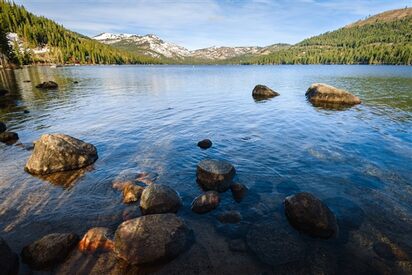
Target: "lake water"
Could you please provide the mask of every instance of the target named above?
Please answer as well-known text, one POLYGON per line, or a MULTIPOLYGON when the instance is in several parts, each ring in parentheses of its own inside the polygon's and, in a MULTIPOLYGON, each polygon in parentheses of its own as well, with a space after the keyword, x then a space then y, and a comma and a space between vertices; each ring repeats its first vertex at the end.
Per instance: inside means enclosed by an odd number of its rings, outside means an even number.
MULTIPOLYGON (((99 160, 89 169, 70 181, 41 179, 25 173, 23 168, 31 152, 19 146, 0 145, 0 234, 17 253, 23 246, 49 233, 58 232, 74 232, 81 235, 93 226, 104 226, 114 230, 125 219, 141 215, 138 205, 123 205, 120 192, 112 188, 112 181, 121 174, 149 172, 157 176, 155 182, 169 185, 181 194, 184 206, 178 213, 193 230, 196 240, 189 252, 169 263, 157 266, 152 271, 167 274, 201 273, 206 274, 270 274, 274 273, 297 274, 380 274, 412 272, 412 67, 393 66, 86 66, 58 68, 36 67, 0 72, 0 86, 9 89, 11 94, 0 100, 0 119, 19 135, 22 144, 29 144, 45 133, 64 133, 94 144, 98 148, 99 160), (257 225, 284 228, 295 234, 285 218, 282 203, 286 196, 301 191, 308 191, 323 200, 336 214, 341 232, 335 240, 321 240, 299 235, 307 247, 302 259, 291 264, 270 266, 263 258, 278 258, 270 248, 254 247, 271 236, 271 230, 249 231, 257 225), (237 168, 236 181, 245 184, 250 190, 241 204, 234 201, 230 191, 221 195, 222 202, 215 211, 202 215, 190 212, 191 201, 202 192, 196 182, 196 164, 206 158, 225 159, 237 168), (305 91, 313 82, 323 82, 352 92, 363 100, 362 104, 346 110, 330 110, 313 107, 305 98, 305 91), (250 93, 256 84, 264 84, 279 92, 281 96, 265 101, 254 101, 250 93), (226 210, 238 210, 243 218, 240 224, 221 224, 216 217, 226 210), (40 91, 33 86, 46 80, 55 80, 61 87, 56 91, 40 91), (203 151, 195 145, 204 137, 213 140, 213 147, 203 151)), ((85 269, 81 257, 76 263, 53 272, 61 273, 71 265, 80 273, 98 272, 106 260, 85 269)), ((132 272, 123 266, 115 272, 132 272)))

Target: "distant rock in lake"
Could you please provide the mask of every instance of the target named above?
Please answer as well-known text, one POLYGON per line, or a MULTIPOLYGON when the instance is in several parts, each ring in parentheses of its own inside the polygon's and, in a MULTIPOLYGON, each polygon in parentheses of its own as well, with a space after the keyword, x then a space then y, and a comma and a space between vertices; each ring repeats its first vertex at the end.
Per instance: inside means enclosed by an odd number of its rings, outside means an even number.
POLYGON ((37 85, 36 84, 36 88, 41 89, 56 89, 58 88, 58 84, 56 82, 52 81, 48 81, 46 82, 41 83, 37 85))
POLYGON ((97 150, 93 145, 67 135, 61 134, 46 134, 41 136, 41 138, 35 142, 35 146, 32 154, 25 166, 25 170, 32 174, 43 175, 82 168, 94 163, 98 159, 97 150))
POLYGON ((199 141, 197 145, 199 145, 197 146, 203 149, 207 149, 211 147, 212 145, 212 141, 208 139, 204 139, 204 140, 199 141))
POLYGON ((19 137, 17 133, 13 132, 3 132, 1 133, 0 134, 0 142, 2 142, 8 144, 12 144, 18 141, 19 139, 19 137))
POLYGON ((305 95, 312 104, 316 106, 321 106, 325 105, 326 107, 329 105, 332 107, 342 105, 350 106, 362 103, 358 97, 353 95, 345 90, 339 89, 329 85, 321 83, 315 83, 310 86, 305 95))
POLYGON ((279 96, 279 94, 268 87, 264 85, 256 85, 252 92, 252 96, 255 98, 262 99, 269 98, 277 96, 279 96))
POLYGON ((1 122, 0 123, 0 133, 2 133, 6 131, 7 129, 7 127, 5 123, 1 122))

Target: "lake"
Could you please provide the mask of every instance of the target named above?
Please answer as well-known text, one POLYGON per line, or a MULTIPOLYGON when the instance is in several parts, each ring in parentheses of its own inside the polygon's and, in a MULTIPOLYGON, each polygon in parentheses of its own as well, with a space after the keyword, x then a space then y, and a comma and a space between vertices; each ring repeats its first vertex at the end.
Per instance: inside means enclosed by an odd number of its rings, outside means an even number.
MULTIPOLYGON (((0 100, 0 121, 4 121, 11 130, 18 133, 23 144, 30 144, 45 133, 64 133, 93 144, 98 148, 99 159, 92 167, 69 178, 42 179, 24 172, 24 166, 31 152, 23 147, 0 144, 0 234, 16 252, 20 253, 22 247, 51 232, 74 232, 82 236, 90 227, 105 226, 114 231, 123 220, 140 216, 138 204, 122 204, 122 193, 112 188, 113 180, 127 173, 147 172, 154 176, 155 182, 167 185, 179 192, 184 205, 178 213, 194 231, 195 241, 189 252, 169 263, 157 265, 152 271, 167 274, 176 273, 255 274, 290 273, 307 274, 355 274, 412 273, 412 66, 312 66, 81 66, 57 68, 35 67, 0 72, 0 86, 10 90, 10 94, 0 100), (339 237, 329 240, 314 239, 300 234, 305 250, 300 260, 291 264, 273 265, 267 259, 279 257, 271 247, 264 245, 266 238, 277 241, 270 228, 282 228, 296 234, 285 218, 283 204, 284 197, 302 191, 310 192, 324 201, 336 215, 339 226, 339 237), (237 169, 236 181, 244 184, 250 189, 241 203, 234 202, 230 190, 221 194, 221 203, 216 210, 200 216, 190 210, 191 201, 202 192, 196 181, 196 164, 207 157, 230 161, 237 169), (314 107, 305 99, 305 91, 314 82, 322 82, 348 90, 362 99, 362 104, 344 110, 331 110, 314 107), (255 101, 250 94, 255 84, 265 84, 281 95, 266 101, 255 101), (224 210, 238 210, 243 220, 237 224, 221 224, 217 218, 224 210), (54 91, 40 91, 33 86, 48 80, 56 81, 60 87, 54 91), (206 151, 197 147, 197 141, 210 138, 214 145, 206 151)), ((52 272, 61 273, 70 268, 84 269, 81 258, 77 264, 69 264, 52 272)), ((96 272, 94 263, 85 273, 96 272)), ((287 245, 282 253, 288 254, 287 245)))

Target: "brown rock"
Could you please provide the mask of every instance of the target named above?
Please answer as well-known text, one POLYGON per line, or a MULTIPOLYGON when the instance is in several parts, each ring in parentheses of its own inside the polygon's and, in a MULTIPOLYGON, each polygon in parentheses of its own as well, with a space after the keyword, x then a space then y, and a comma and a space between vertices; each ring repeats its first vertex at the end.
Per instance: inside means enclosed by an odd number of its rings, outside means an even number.
POLYGON ((230 184, 230 188, 233 196, 236 202, 240 203, 245 196, 247 192, 248 188, 244 185, 239 183, 235 183, 231 185, 230 184))
POLYGON ((199 141, 197 145, 199 147, 203 149, 207 149, 211 147, 212 145, 212 141, 208 139, 204 139, 204 140, 199 141))
POLYGON ((335 236, 338 231, 338 227, 335 215, 332 212, 323 202, 311 194, 309 193, 304 192, 291 196, 287 197, 284 202, 285 208, 285 213, 288 220, 291 225, 298 230, 308 234, 314 237, 324 238, 326 239, 335 236))
POLYGON ((41 89, 56 89, 58 88, 58 84, 56 82, 50 81, 46 81, 48 82, 44 82, 40 84, 36 85, 36 88, 41 89))
POLYGON ((191 208, 193 212, 195 212, 199 214, 201 214, 209 212, 213 210, 219 205, 220 201, 219 193, 215 191, 208 191, 203 194, 197 197, 193 200, 191 208))
POLYGON ((197 180, 204 190, 214 190, 220 192, 224 192, 229 188, 236 173, 236 171, 233 165, 225 161, 209 159, 207 159, 200 162, 197 166, 197 180))
POLYGON ((168 186, 159 184, 152 184, 144 189, 141 196, 140 204, 140 208, 143 215, 153 214, 170 213, 176 213, 182 205, 181 199, 177 192, 168 186))
POLYGON ((112 251, 114 247, 114 245, 113 241, 109 239, 109 229, 107 228, 101 227, 97 227, 89 230, 87 232, 79 243, 78 248, 81 252, 87 252, 87 253, 99 251, 112 251))
POLYGON ((2 142, 8 144, 12 144, 16 142, 19 138, 18 134, 13 132, 4 132, 0 133, 0 142, 2 142))
POLYGON ((279 96, 279 94, 271 89, 264 85, 256 85, 252 92, 252 96, 255 98, 269 98, 277 96, 279 96))
POLYGON ((79 241, 79 237, 75 234, 63 234, 55 233, 47 235, 31 244, 23 248, 21 255, 23 262, 27 264, 34 269, 43 269, 55 266, 57 264, 63 261, 79 241))
POLYGON ((325 104, 336 105, 353 105, 360 104, 361 100, 357 97, 344 90, 339 89, 329 85, 321 83, 315 83, 310 86, 306 93, 306 96, 310 102, 316 106, 325 104))
POLYGON ((242 218, 241 214, 237 211, 233 210, 229 211, 226 211, 221 214, 218 216, 218 220, 222 223, 238 223, 240 222, 242 218))
POLYGON ((130 184, 126 184, 123 189, 123 202, 127 204, 130 203, 137 202, 140 198, 144 189, 143 187, 136 185, 132 183, 128 183, 130 184))
POLYGON ((115 252, 118 257, 126 261, 130 264, 142 264, 151 263, 164 260, 169 260, 174 258, 186 250, 191 239, 191 232, 182 219, 173 214, 169 213, 167 214, 156 214, 144 216, 123 222, 116 231, 115 236, 115 252))
POLYGON ((46 134, 41 136, 41 138, 35 142, 35 147, 31 156, 26 164, 25 170, 32 174, 43 175, 53 173, 77 169, 88 166, 96 161, 98 157, 97 150, 93 145, 64 134, 46 134))

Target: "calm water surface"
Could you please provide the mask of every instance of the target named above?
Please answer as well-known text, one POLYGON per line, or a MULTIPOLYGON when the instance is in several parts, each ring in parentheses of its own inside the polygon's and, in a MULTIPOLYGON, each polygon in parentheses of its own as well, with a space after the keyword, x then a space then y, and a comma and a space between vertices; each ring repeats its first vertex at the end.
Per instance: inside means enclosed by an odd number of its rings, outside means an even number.
POLYGON ((120 192, 112 188, 112 181, 121 174, 147 172, 157 175, 156 182, 169 185, 180 193, 185 205, 179 213, 194 231, 196 242, 187 255, 156 269, 161 273, 182 273, 179 268, 195 273, 235 274, 288 273, 312 274, 412 273, 412 67, 374 66, 93 66, 95 67, 32 68, 0 72, 0 86, 10 90, 11 94, 0 100, 0 119, 19 134, 22 144, 29 144, 45 133, 65 133, 94 144, 98 149, 99 159, 90 169, 71 181, 39 179, 24 172, 23 167, 31 152, 19 146, 0 145, 0 234, 15 251, 48 233, 73 231, 81 235, 93 226, 105 226, 114 230, 125 219, 141 215, 137 205, 123 205, 120 192), (288 195, 301 191, 311 192, 323 200, 336 214, 341 229, 336 240, 318 240, 300 236, 308 246, 301 262, 274 267, 261 262, 262 254, 275 257, 270 250, 257 253, 245 236, 255 224, 272 224, 292 231, 283 214, 282 201, 288 195), (190 212, 190 203, 201 191, 195 180, 196 164, 207 157, 229 160, 237 169, 237 181, 246 184, 250 190, 246 198, 239 204, 233 201, 230 191, 222 194, 222 202, 218 209, 203 216, 190 212), (313 82, 324 82, 350 91, 363 99, 363 104, 346 110, 327 110, 314 107, 304 98, 305 91, 313 82), (250 94, 255 84, 265 84, 282 95, 271 100, 255 102, 250 94), (221 224, 216 218, 223 210, 239 210, 243 217, 242 223, 234 225, 221 224), (40 91, 33 86, 45 80, 54 80, 60 84, 58 91, 40 91), (205 137, 214 141, 210 150, 200 150, 195 144, 205 137), (233 251, 229 247, 233 239, 246 243, 246 251, 233 251), (377 252, 377 243, 386 243, 390 251, 377 252))

